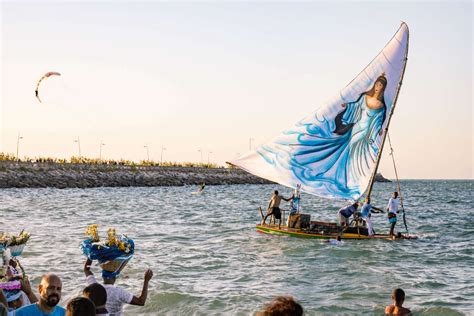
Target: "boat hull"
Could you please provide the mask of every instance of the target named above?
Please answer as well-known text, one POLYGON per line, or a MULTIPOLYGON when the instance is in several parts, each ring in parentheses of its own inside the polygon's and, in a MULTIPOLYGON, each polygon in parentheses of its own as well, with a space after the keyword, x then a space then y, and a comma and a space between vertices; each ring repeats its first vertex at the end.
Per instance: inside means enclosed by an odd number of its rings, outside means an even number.
POLYGON ((324 234, 307 230, 289 228, 285 225, 278 229, 278 225, 273 224, 265 225, 257 224, 256 227, 257 232, 268 234, 283 236, 288 236, 302 238, 325 239, 336 239, 339 235, 343 239, 390 239, 390 236, 387 234, 377 234, 373 236, 369 236, 361 234, 343 232, 339 234, 336 233, 332 234, 324 234))

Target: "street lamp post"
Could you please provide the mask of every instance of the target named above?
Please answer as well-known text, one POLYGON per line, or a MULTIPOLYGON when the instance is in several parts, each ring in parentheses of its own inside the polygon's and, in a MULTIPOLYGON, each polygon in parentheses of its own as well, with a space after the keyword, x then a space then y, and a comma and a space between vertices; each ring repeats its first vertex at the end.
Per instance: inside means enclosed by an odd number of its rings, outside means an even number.
POLYGON ((24 138, 20 136, 20 133, 18 133, 17 141, 16 156, 16 160, 19 161, 19 145, 20 139, 22 139, 24 138))
POLYGON ((79 158, 81 157, 81 153, 80 140, 78 135, 77 140, 74 140, 74 142, 78 143, 78 148, 79 158))
POLYGON ((212 154, 212 151, 209 151, 208 154, 208 162, 207 162, 209 166, 210 162, 210 154, 212 154))
POLYGON ((100 142, 100 147, 99 160, 101 160, 102 156, 102 146, 105 146, 105 143, 102 142, 102 139, 100 142))
POLYGON ((203 164, 203 155, 202 148, 201 148, 197 151, 200 152, 201 156, 201 164, 203 164))
POLYGON ((167 148, 164 148, 163 144, 161 148, 161 153, 160 164, 164 163, 163 162, 163 151, 167 150, 165 149, 167 148))
POLYGON ((252 150, 252 142, 254 139, 253 138, 249 138, 249 150, 252 150))
POLYGON ((149 156, 149 149, 148 144, 143 147, 146 148, 147 154, 147 161, 150 161, 149 156))

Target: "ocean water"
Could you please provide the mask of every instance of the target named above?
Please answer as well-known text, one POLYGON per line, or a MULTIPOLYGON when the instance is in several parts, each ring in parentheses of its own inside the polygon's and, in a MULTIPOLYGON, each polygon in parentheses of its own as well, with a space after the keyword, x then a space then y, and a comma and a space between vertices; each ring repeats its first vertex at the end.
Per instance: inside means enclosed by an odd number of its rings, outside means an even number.
MULTIPOLYGON (((69 299, 79 294, 84 286, 83 266, 84 260, 79 247, 87 224, 98 223, 103 237, 107 228, 112 227, 134 239, 136 244, 135 255, 116 283, 139 296, 145 269, 150 267, 154 273, 145 307, 126 306, 125 315, 252 315, 276 295, 291 295, 298 299, 308 315, 382 315, 394 287, 402 287, 407 295, 405 305, 417 315, 472 315, 474 294, 474 235, 472 181, 411 181, 401 182, 409 231, 420 239, 395 241, 377 240, 346 241, 337 247, 321 241, 258 234, 254 226, 260 219, 257 206, 265 206, 273 190, 277 189, 285 196, 292 194, 289 189, 275 185, 207 186, 203 195, 190 194, 197 187, 105 188, 83 189, 0 189, 0 231, 18 231, 24 228, 32 234, 21 260, 35 287, 43 273, 54 272, 61 276, 63 283, 62 306, 69 299)), ((328 200, 302 194, 303 211, 312 214, 312 219, 335 220, 338 208, 345 205, 344 201, 328 200)), ((390 194, 397 186, 393 183, 376 183, 372 204, 385 208, 390 194)), ((373 216, 376 232, 388 231, 389 227, 384 214, 373 216)), ((100 275, 99 267, 92 266, 96 276, 100 275)), ((403 223, 399 221, 397 228, 404 232, 403 223)))

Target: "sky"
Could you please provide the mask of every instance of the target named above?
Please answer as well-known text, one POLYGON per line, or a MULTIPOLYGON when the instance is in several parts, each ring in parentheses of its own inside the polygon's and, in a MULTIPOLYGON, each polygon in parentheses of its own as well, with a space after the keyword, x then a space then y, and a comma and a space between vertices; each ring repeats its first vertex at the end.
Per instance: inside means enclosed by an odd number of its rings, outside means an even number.
MULTIPOLYGON (((473 49, 473 6, 470 1, 368 2, 349 1, 307 2, 158 2, 94 1, 80 2, 44 2, 2 1, 1 6, 0 152, 16 154, 18 135, 22 137, 19 142, 19 156, 44 156, 68 158, 78 154, 78 145, 75 141, 79 136, 82 156, 96 158, 101 150, 103 159, 147 160, 147 149, 151 160, 182 161, 224 163, 273 138, 335 95, 371 61, 397 31, 402 20, 410 27, 410 44, 406 73, 390 127, 390 133, 400 179, 473 179, 473 49), (42 104, 35 99, 34 92, 37 81, 46 71, 59 71, 62 77, 51 77, 41 83, 40 93, 42 104)), ((388 178, 395 178, 391 158, 386 147, 378 169, 388 178)))

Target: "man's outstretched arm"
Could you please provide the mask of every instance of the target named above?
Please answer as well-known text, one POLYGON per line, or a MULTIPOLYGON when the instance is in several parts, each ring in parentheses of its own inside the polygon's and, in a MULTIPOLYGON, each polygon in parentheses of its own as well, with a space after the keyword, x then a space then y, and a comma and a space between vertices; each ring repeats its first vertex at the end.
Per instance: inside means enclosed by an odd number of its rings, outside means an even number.
POLYGON ((149 281, 150 281, 153 275, 152 269, 148 269, 145 273, 143 286, 141 294, 139 297, 133 296, 133 300, 129 303, 132 305, 144 306, 147 298, 148 292, 149 281))
POLYGON ((371 208, 371 212, 374 213, 383 213, 385 212, 381 209, 373 206, 371 208))

